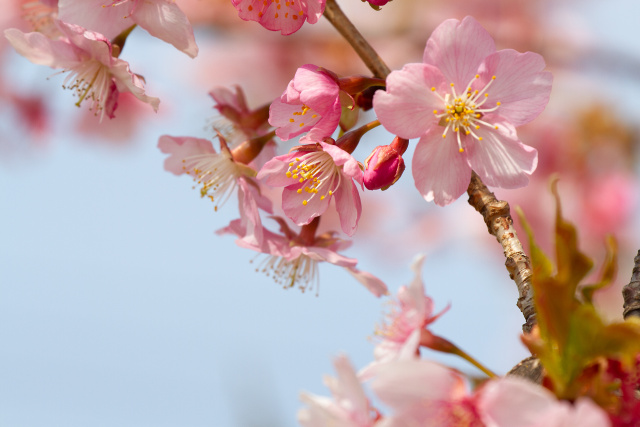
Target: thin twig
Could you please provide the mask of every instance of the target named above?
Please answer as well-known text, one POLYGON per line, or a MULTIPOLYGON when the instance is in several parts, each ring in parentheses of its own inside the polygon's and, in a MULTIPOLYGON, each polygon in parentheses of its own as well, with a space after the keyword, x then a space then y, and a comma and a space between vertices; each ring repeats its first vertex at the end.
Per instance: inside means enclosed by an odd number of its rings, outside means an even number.
POLYGON ((509 206, 507 202, 497 200, 494 194, 488 190, 476 173, 472 171, 472 177, 467 192, 469 196, 468 202, 482 215, 489 231, 498 241, 502 245, 506 259, 505 265, 511 278, 517 285, 519 296, 517 304, 527 322, 523 326, 523 332, 529 333, 533 327, 537 323, 533 298, 533 289, 531 284, 532 272, 530 260, 525 253, 514 228, 509 206))
POLYGON ((623 315, 625 319, 635 316, 636 317, 640 317, 640 249, 637 255, 634 259, 634 267, 632 271, 632 275, 629 283, 625 285, 622 291, 624 302, 623 309, 624 307, 623 315))
POLYGON ((354 49, 375 77, 386 79, 391 70, 388 67, 382 60, 377 53, 364 38, 339 7, 335 0, 327 0, 325 7, 324 16, 338 31, 354 49))

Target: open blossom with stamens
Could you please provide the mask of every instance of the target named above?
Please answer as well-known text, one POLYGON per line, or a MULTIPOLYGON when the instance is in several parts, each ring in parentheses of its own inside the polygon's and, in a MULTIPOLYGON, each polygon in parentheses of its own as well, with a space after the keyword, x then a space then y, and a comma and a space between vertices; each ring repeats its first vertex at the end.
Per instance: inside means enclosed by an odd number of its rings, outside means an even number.
POLYGON ((114 118, 119 92, 130 92, 142 101, 148 103, 157 111, 159 99, 145 95, 141 79, 130 71, 128 63, 112 56, 112 45, 103 35, 86 30, 81 27, 58 21, 58 28, 65 37, 58 40, 51 40, 39 32, 24 33, 17 29, 6 29, 4 34, 17 52, 35 64, 44 65, 63 70, 69 73, 63 82, 63 87, 75 91, 78 97, 77 106, 86 101, 90 102, 92 110, 97 114, 114 118))
POLYGON ((340 218, 342 230, 349 235, 354 235, 361 212, 361 200, 354 180, 362 186, 363 174, 356 160, 347 152, 336 146, 321 142, 295 147, 291 153, 276 157, 266 163, 257 175, 258 179, 264 180, 267 185, 274 187, 284 187, 282 198, 282 206, 286 215, 299 225, 308 224, 316 217, 325 212, 331 199, 335 197, 335 205, 340 218))
POLYGON ((273 101, 270 108, 269 123, 276 128, 276 135, 283 140, 291 139, 303 133, 308 132, 301 140, 319 141, 331 136, 339 124, 341 113, 340 90, 337 77, 329 71, 311 64, 308 64, 298 68, 294 77, 280 98, 273 101))
POLYGON ((280 31, 282 35, 288 35, 293 33, 300 29, 306 19, 311 24, 315 24, 322 15, 324 11, 326 0, 232 0, 233 4, 239 12, 239 17, 246 21, 253 21, 258 22, 265 28, 272 31, 280 31))
POLYGON ((79 25, 89 30, 99 32, 112 39, 133 25, 137 25, 146 30, 153 36, 171 44, 178 49, 192 57, 197 56, 198 50, 191 25, 185 15, 173 0, 59 0, 59 19, 79 25))
POLYGON ((435 29, 426 46, 422 64, 407 64, 402 70, 392 72, 387 79, 386 91, 377 91, 374 97, 374 108, 382 125, 391 132, 403 138, 420 138, 413 157, 413 173, 416 186, 426 200, 441 205, 450 204, 466 191, 473 169, 487 185, 505 188, 518 188, 526 185, 537 164, 537 150, 525 145, 518 139, 515 128, 532 120, 542 112, 549 99, 552 77, 550 73, 544 71, 545 63, 541 56, 532 52, 520 53, 513 50, 496 51, 494 41, 485 29, 472 17, 466 17, 463 21, 447 20, 435 29))
POLYGON ((218 234, 234 234, 240 238, 235 242, 240 246, 259 252, 266 255, 256 266, 256 270, 263 273, 285 288, 292 288, 297 286, 302 292, 318 287, 318 262, 327 262, 344 268, 357 280, 371 292, 378 297, 387 293, 387 287, 381 280, 369 273, 356 269, 357 259, 345 257, 337 252, 350 246, 352 242, 336 238, 334 232, 327 232, 310 238, 293 232, 287 225, 284 219, 277 217, 272 218, 279 223, 281 233, 278 234, 266 229, 262 230, 263 239, 261 244, 252 244, 246 240, 246 230, 241 220, 234 220, 226 227, 218 231, 218 234))
POLYGON ((377 366, 390 361, 415 358, 420 344, 421 331, 443 314, 446 309, 437 315, 433 315, 433 302, 431 298, 425 295, 424 286, 421 277, 425 255, 419 255, 414 260, 411 267, 415 275, 409 286, 403 286, 398 290, 397 301, 393 301, 393 307, 386 320, 376 331, 376 335, 383 339, 375 348, 374 355, 376 360, 361 371, 359 375, 363 378, 368 378, 373 374, 377 366))
POLYGON ((225 203, 236 188, 238 188, 239 211, 241 215, 238 225, 242 230, 243 238, 247 244, 260 246, 263 242, 262 226, 259 209, 272 214, 272 205, 269 199, 261 195, 258 185, 252 178, 255 174, 254 170, 243 164, 237 162, 221 137, 221 153, 216 153, 211 142, 204 139, 189 137, 175 137, 164 135, 159 138, 158 146, 161 151, 170 155, 165 161, 165 169, 177 175, 184 174, 192 176, 194 181, 201 186, 200 191, 201 197, 206 197, 215 203, 215 210, 225 203))

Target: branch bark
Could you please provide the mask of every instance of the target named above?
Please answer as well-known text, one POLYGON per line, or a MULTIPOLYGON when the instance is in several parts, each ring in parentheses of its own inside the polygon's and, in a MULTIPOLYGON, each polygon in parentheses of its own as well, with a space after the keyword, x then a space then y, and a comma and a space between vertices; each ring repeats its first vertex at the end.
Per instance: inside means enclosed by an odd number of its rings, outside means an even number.
POLYGON ((324 16, 337 30, 354 49, 375 77, 385 79, 391 71, 377 53, 366 40, 346 16, 337 4, 335 0, 327 0, 325 7, 324 16))
POLYGON ((528 334, 537 322, 533 298, 533 289, 531 284, 532 272, 531 263, 523 248, 514 228, 508 202, 497 200, 495 196, 484 184, 476 173, 472 171, 472 177, 467 192, 469 196, 469 204, 475 208, 483 217, 489 233, 496 237, 497 241, 502 245, 506 259, 505 265, 511 278, 517 285, 519 296, 517 304, 523 314, 526 322, 523 326, 523 331, 528 334))
POLYGON ((640 317, 640 249, 634 260, 634 267, 632 271, 632 275, 629 283, 625 285, 622 291, 624 302, 623 309, 624 307, 623 315, 625 319, 635 316, 636 317, 640 317))

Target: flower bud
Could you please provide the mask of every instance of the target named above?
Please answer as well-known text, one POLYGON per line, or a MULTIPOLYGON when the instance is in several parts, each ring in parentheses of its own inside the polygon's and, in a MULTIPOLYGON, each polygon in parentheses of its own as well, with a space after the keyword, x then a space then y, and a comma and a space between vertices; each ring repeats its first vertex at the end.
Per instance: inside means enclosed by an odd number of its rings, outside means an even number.
POLYGON ((403 173, 405 169, 404 162, 401 155, 391 144, 387 146, 377 146, 365 161, 364 184, 368 190, 372 190, 381 189, 385 190, 395 183, 403 173))

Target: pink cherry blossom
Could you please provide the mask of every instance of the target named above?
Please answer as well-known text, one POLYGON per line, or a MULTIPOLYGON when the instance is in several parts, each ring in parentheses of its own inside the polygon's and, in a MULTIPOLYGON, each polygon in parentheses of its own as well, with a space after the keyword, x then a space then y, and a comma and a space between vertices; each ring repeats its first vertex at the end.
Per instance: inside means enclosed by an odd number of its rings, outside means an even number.
POLYGON ((250 110, 247 105, 244 93, 240 86, 235 86, 231 89, 226 87, 218 86, 209 92, 215 103, 214 108, 220 113, 220 118, 215 119, 213 123, 213 127, 222 133, 231 144, 241 142, 254 137, 261 136, 267 133, 269 129, 268 121, 268 109, 265 107, 254 110, 250 110))
POLYGON ((420 342, 422 330, 437 319, 445 311, 433 316, 433 302, 431 298, 425 295, 424 286, 421 277, 425 255, 419 255, 414 260, 411 267, 414 273, 414 278, 409 286, 403 286, 398 290, 397 301, 393 301, 392 311, 387 315, 387 320, 376 330, 376 334, 383 339, 375 348, 374 354, 376 361, 363 369, 360 374, 362 378, 369 378, 373 373, 378 365, 395 360, 410 359, 416 357, 420 342))
POLYGON ((191 57, 197 56, 198 48, 195 41, 192 27, 187 18, 174 1, 168 0, 59 0, 59 19, 82 26, 92 31, 100 32, 108 38, 112 39, 125 30, 133 25, 137 25, 143 28, 153 36, 171 44, 191 57))
POLYGON ((348 153, 336 146, 321 142, 300 146, 288 154, 276 157, 266 163, 256 177, 272 187, 285 187, 282 197, 282 206, 286 215, 299 225, 308 224, 316 217, 325 212, 334 196, 337 211, 339 215, 342 229, 346 234, 351 235, 355 233, 361 213, 360 197, 354 180, 362 186, 362 172, 356 160, 348 153))
POLYGON ((281 97, 273 102, 270 109, 269 123, 277 128, 276 135, 283 140, 288 140, 305 132, 309 132, 302 140, 320 141, 331 136, 339 124, 341 113, 340 90, 337 77, 332 73, 311 63, 298 68, 294 77, 281 97))
POLYGON ((282 35, 288 35, 293 33, 300 29, 306 19, 311 24, 315 24, 322 15, 324 11, 326 0, 290 0, 283 2, 276 0, 232 0, 233 4, 239 12, 239 17, 246 21, 253 21, 258 22, 265 28, 272 31, 280 31, 282 35))
POLYGON ((303 292, 318 286, 318 262, 327 262, 344 268, 357 280, 371 292, 378 297, 387 293, 387 287, 381 280, 369 273, 356 269, 357 259, 345 257, 337 252, 350 246, 351 242, 337 238, 333 232, 328 232, 309 238, 293 232, 282 218, 271 217, 279 223, 281 233, 277 234, 267 229, 262 230, 263 241, 259 244, 250 243, 246 238, 246 229, 243 225, 241 220, 234 220, 226 227, 218 231, 218 234, 234 234, 240 238, 235 242, 240 246, 265 254, 266 258, 257 265, 256 270, 264 273, 278 284, 286 288, 298 287, 303 292))
POLYGON ((541 113, 549 99, 552 77, 550 73, 543 71, 545 63, 541 56, 532 52, 520 53, 513 50, 496 51, 493 40, 486 30, 472 17, 466 17, 463 21, 447 20, 435 29, 426 46, 422 64, 406 64, 402 70, 392 72, 387 79, 386 91, 377 91, 374 97, 374 108, 380 121, 387 130, 403 138, 420 138, 413 157, 413 173, 416 186, 426 200, 443 206, 454 201, 468 188, 472 168, 487 185, 505 188, 524 187, 537 165, 537 151, 521 142, 516 135, 515 127, 529 122, 541 113))
POLYGON ((119 92, 130 92, 139 99, 149 104, 157 111, 159 99, 145 95, 142 80, 130 71, 128 63, 113 56, 111 43, 103 35, 86 30, 81 27, 58 21, 58 28, 65 37, 58 40, 51 40, 39 32, 24 33, 16 29, 7 29, 4 33, 17 52, 35 64, 49 66, 69 73, 64 81, 63 87, 74 90, 78 98, 77 106, 86 100, 90 100, 92 110, 97 114, 114 118, 119 92))
POLYGON ((239 211, 241 215, 238 225, 242 230, 243 238, 247 244, 261 246, 263 239, 263 229, 259 209, 272 214, 272 206, 270 201, 261 194, 258 184, 251 178, 256 172, 248 166, 235 162, 231 153, 221 138, 221 153, 216 153, 211 142, 204 139, 189 137, 175 137, 164 135, 159 138, 158 146, 161 151, 170 155, 165 161, 165 169, 177 175, 184 174, 193 176, 194 182, 201 185, 200 194, 215 203, 215 210, 225 203, 236 187, 238 190, 239 211))
POLYGON ((460 374, 448 368, 426 360, 415 359, 397 361, 380 366, 372 383, 372 388, 378 397, 393 409, 393 414, 383 419, 377 426, 382 427, 415 425, 426 426, 517 427, 567 427, 574 426, 597 427, 609 427, 610 423, 606 413, 591 401, 585 398, 578 399, 575 405, 557 399, 550 391, 529 381, 513 377, 500 378, 488 381, 472 393, 467 392, 464 380, 460 374))
POLYGON ((372 410, 371 405, 353 368, 346 356, 339 356, 334 361, 334 365, 338 378, 326 377, 324 381, 326 386, 331 390, 332 398, 317 396, 302 391, 299 399, 309 407, 299 410, 298 415, 298 422, 305 427, 324 427, 329 426, 352 427, 372 427, 376 420, 375 414, 372 410))

